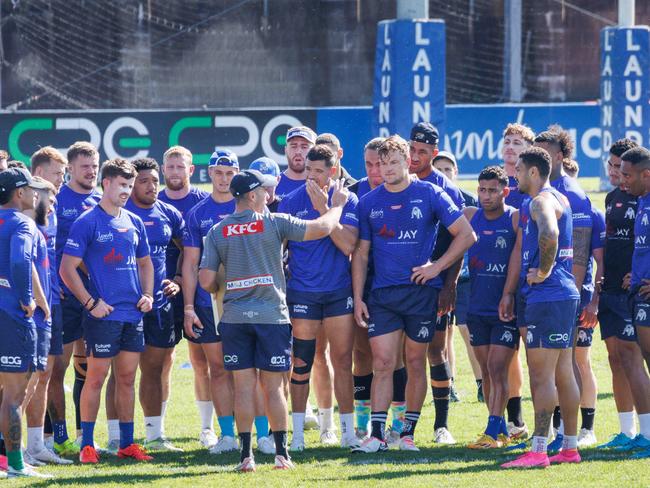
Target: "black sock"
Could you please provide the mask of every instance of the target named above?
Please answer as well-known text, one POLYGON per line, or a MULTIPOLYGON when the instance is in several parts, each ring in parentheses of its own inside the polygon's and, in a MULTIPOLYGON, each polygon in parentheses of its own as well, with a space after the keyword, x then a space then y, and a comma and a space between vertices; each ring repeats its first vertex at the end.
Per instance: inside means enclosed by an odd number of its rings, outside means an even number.
POLYGON ((416 426, 420 416, 420 412, 410 411, 405 412, 405 417, 404 426, 402 431, 400 437, 410 436, 413 437, 416 426))
POLYGON ((0 438, 0 455, 6 456, 6 449, 5 442, 3 438, 0 438))
POLYGON ((476 382, 477 388, 482 388, 482 386, 483 380, 481 379, 476 379, 476 382))
POLYGON ((287 450, 287 431, 274 431, 273 436, 275 443, 276 455, 283 456, 287 459, 290 459, 287 450))
POLYGON ((553 424, 553 428, 557 430, 560 428, 561 418, 560 406, 556 406, 553 413, 553 418, 552 420, 553 424))
POLYGON ((380 411, 378 412, 371 412, 371 436, 376 438, 380 440, 384 440, 384 432, 387 419, 387 411, 380 411))
POLYGON ((372 380, 373 380, 373 372, 368 375, 362 376, 353 376, 354 388, 354 400, 370 400, 372 380))
POLYGON ((407 375, 407 371, 405 367, 394 371, 393 376, 393 395, 392 402, 405 402, 405 393, 408 376, 407 375))
POLYGON ((593 430, 594 426, 595 414, 595 408, 584 408, 580 407, 581 412, 582 422, 581 429, 593 430))
POLYGON ((249 432, 240 432, 239 435, 241 450, 240 462, 243 462, 245 458, 252 458, 253 456, 252 452, 251 433, 249 432))
POLYGON ((43 430, 44 434, 53 434, 53 430, 50 417, 48 412, 46 411, 45 415, 44 424, 43 430))
POLYGON ((507 405, 507 421, 513 423, 517 427, 522 427, 524 424, 522 416, 522 410, 521 405, 522 397, 513 397, 508 400, 507 405))
POLYGON ((432 387, 433 394, 435 413, 434 431, 442 427, 447 427, 448 419, 449 403, 450 387, 432 387))
POLYGON ((80 401, 81 393, 85 382, 87 367, 86 361, 78 363, 75 360, 78 357, 73 358, 74 364, 74 374, 75 378, 73 388, 73 399, 75 407, 76 427, 77 430, 81 430, 81 416, 80 401))

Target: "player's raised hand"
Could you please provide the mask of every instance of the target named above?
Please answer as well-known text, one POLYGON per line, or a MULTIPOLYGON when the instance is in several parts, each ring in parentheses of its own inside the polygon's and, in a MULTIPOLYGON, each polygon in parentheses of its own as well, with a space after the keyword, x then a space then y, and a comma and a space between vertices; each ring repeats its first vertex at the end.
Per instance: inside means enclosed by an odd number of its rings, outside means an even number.
POLYGON ((318 186, 316 182, 308 179, 306 182, 306 188, 308 195, 315 210, 319 212, 321 215, 325 213, 329 209, 328 204, 328 195, 326 191, 318 186))
POLYGON ((339 179, 334 182, 333 188, 334 189, 331 201, 332 206, 336 206, 343 207, 347 202, 349 196, 349 192, 347 188, 345 188, 343 179, 339 179))

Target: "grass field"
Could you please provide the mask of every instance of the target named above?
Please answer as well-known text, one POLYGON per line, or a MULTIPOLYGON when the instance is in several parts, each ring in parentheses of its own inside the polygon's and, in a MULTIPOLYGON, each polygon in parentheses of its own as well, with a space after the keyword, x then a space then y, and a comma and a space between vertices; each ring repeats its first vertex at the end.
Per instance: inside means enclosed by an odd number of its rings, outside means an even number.
MULTIPOLYGON (((16 486, 124 486, 137 483, 144 483, 156 486, 185 486, 194 488, 213 486, 347 486, 351 484, 395 487, 434 486, 561 487, 607 486, 650 487, 650 460, 626 461, 623 455, 587 449, 582 452, 584 461, 578 466, 554 466, 543 471, 507 472, 499 469, 499 464, 514 455, 501 452, 474 452, 462 447, 484 429, 487 412, 484 404, 477 403, 475 386, 460 337, 456 334, 456 351, 458 360, 457 385, 463 401, 451 405, 450 428, 459 444, 453 447, 433 447, 433 409, 428 396, 415 438, 422 451, 413 454, 393 451, 379 455, 351 455, 345 450, 334 448, 313 448, 292 457, 299 468, 292 472, 278 472, 271 469, 272 456, 257 455, 258 469, 257 473, 244 475, 230 472, 238 461, 237 454, 211 456, 197 442, 199 419, 194 403, 191 371, 188 367, 187 347, 183 341, 179 346, 173 376, 173 389, 167 417, 167 435, 186 452, 178 454, 158 454, 152 462, 144 464, 118 461, 106 456, 98 466, 47 467, 40 470, 56 475, 55 479, 35 483, 22 480, 10 482, 16 486)), ((599 384, 599 392, 596 419, 596 432, 599 440, 605 441, 618 427, 605 348, 596 331, 593 349, 594 368, 599 384)), ((527 423, 532 424, 532 408, 529 389, 525 386, 524 416, 527 423)), ((101 412, 96 432, 98 442, 104 444, 106 440, 106 425, 101 412)), ((136 407, 136 437, 143 438, 144 430, 141 411, 136 407)), ((603 210, 604 193, 590 193, 593 202, 603 210)), ((597 187, 596 178, 581 180, 584 188, 594 191, 597 187)), ((68 425, 74 426, 71 393, 68 397, 68 425)), ((311 431, 307 435, 307 444, 316 445, 317 435, 311 431)), ((472 190, 477 186, 471 182, 463 182, 462 187, 472 190)), ((70 387, 73 379, 71 374, 67 381, 70 387)))

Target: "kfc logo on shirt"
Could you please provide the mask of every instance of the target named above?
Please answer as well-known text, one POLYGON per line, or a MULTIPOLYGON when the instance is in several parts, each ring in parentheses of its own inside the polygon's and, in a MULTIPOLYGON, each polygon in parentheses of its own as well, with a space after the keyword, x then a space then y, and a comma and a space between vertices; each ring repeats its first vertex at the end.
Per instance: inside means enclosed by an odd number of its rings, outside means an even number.
POLYGON ((222 233, 224 237, 229 237, 234 236, 256 234, 264 231, 264 220, 259 220, 242 224, 231 224, 225 225, 222 229, 222 233))

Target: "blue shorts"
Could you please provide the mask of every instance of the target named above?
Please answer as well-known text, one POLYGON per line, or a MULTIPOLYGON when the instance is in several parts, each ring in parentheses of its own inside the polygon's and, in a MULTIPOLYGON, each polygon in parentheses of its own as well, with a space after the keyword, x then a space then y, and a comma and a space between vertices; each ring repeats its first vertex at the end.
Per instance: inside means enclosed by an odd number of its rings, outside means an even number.
POLYGON ((453 312, 452 312, 439 316, 436 313, 436 318, 434 327, 435 331, 446 331, 448 327, 449 327, 453 324, 453 320, 454 316, 453 312))
POLYGON ((175 326, 172 303, 168 303, 160 308, 152 310, 144 315, 143 319, 145 343, 147 345, 160 348, 174 348, 181 338, 181 334, 178 333, 175 326))
POLYGON ((292 340, 290 324, 235 324, 222 322, 219 326, 222 339, 222 344, 224 359, 224 368, 230 371, 254 368, 265 371, 276 372, 286 372, 290 370, 291 364, 292 340))
POLYGON ((516 321, 517 327, 525 327, 526 325, 525 317, 526 309, 526 301, 525 297, 521 292, 517 292, 515 296, 515 309, 516 321))
POLYGON ((69 344, 83 337, 83 324, 85 320, 85 314, 81 303, 71 294, 67 294, 61 299, 63 338, 63 344, 69 344))
POLYGON ((182 292, 180 292, 170 299, 172 306, 175 330, 180 341, 182 339, 184 326, 184 305, 182 292))
POLYGON ((45 371, 47 368, 48 357, 50 349, 51 337, 51 330, 37 327, 36 329, 37 337, 36 364, 36 369, 39 371, 45 371))
POLYGON ((631 295, 629 300, 632 312, 632 318, 634 327, 650 327, 650 303, 636 293, 631 295))
POLYGON ((512 349, 518 349, 520 334, 516 325, 516 321, 506 322, 501 321, 498 316, 485 316, 468 314, 467 319, 467 325, 470 336, 470 344, 475 347, 489 345, 497 345, 506 347, 512 349))
POLYGON ((593 328, 578 327, 577 336, 576 347, 591 347, 593 339, 593 328))
POLYGON ((55 356, 63 354, 63 315, 62 306, 59 304, 53 304, 51 310, 52 317, 51 338, 49 354, 55 356))
POLYGON ((354 314, 354 307, 351 288, 347 287, 345 288, 328 292, 314 292, 300 291, 287 289, 287 303, 289 310, 290 317, 293 318, 311 320, 322 320, 325 318, 350 314, 354 314))
POLYGON ((455 317, 455 325, 466 325, 468 318, 468 310, 470 298, 470 292, 471 288, 469 280, 458 283, 457 290, 457 294, 455 308, 453 314, 455 317))
POLYGON ((87 315, 84 322, 84 338, 86 346, 86 354, 98 358, 109 358, 117 356, 121 351, 134 352, 143 352, 145 347, 144 338, 144 329, 142 320, 136 323, 107 320, 99 320, 87 315))
POLYGON ((186 339, 191 342, 198 344, 216 343, 221 342, 221 338, 217 331, 213 316, 212 307, 195 306, 195 312, 204 328, 202 329, 193 326, 193 331, 199 337, 195 338, 192 338, 184 334, 186 339))
POLYGON ((628 295, 623 293, 615 293, 601 292, 599 304, 598 317, 602 341, 614 336, 620 340, 635 342, 637 341, 636 330, 632 322, 632 315, 628 303, 628 295))
POLYGON ((570 299, 561 301, 526 303, 525 322, 527 328, 526 343, 528 348, 566 349, 573 347, 573 336, 575 329, 575 317, 579 299, 570 299))
POLYGON ((438 289, 429 286, 413 285, 400 285, 376 289, 371 292, 368 306, 370 315, 368 323, 368 334, 369 338, 380 336, 402 329, 410 339, 416 342, 425 343, 431 342, 435 333, 438 298, 438 289))
POLYGON ((0 372, 5 373, 23 373, 36 370, 37 344, 37 335, 35 326, 28 327, 21 323, 14 321, 12 317, 4 311, 0 310, 0 341, 0 372))

